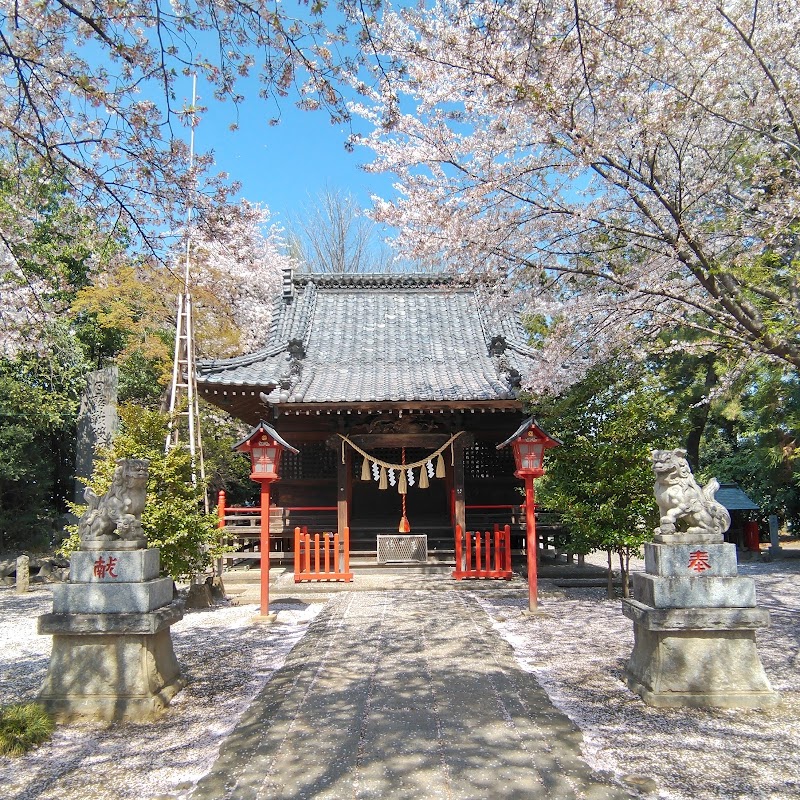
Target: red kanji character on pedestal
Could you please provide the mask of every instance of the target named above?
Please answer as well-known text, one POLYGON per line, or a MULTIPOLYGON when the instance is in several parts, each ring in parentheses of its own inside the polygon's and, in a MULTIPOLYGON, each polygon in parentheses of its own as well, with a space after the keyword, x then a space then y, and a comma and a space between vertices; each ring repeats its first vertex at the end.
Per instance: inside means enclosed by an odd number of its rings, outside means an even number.
POLYGON ((110 555, 107 562, 102 555, 94 563, 93 574, 102 579, 107 576, 111 578, 117 578, 118 576, 115 570, 118 559, 110 555))
POLYGON ((709 556, 707 551, 698 550, 690 553, 688 568, 698 572, 702 572, 711 568, 709 561, 709 556))

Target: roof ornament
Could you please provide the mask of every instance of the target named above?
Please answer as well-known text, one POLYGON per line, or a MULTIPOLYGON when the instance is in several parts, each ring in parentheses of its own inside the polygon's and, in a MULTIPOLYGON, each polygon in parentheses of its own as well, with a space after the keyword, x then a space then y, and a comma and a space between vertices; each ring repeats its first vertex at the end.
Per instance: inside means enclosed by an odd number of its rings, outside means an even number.
POLYGON ((259 397, 263 404, 268 407, 272 405, 275 405, 288 400, 288 391, 282 390, 280 386, 276 386, 269 394, 260 391, 259 397), (284 398, 284 394, 287 396, 284 398))
POLYGON ((292 359, 298 360, 305 358, 306 354, 305 347, 302 340, 298 338, 293 338, 288 341, 287 348, 288 352, 292 359))
POLYGON ((282 388, 288 391, 292 384, 296 384, 300 380, 303 370, 303 365, 302 361, 305 357, 306 353, 302 340, 293 337, 288 343, 287 347, 289 358, 289 372, 287 377, 282 382, 282 388))
POLYGON ((518 370, 509 366, 505 371, 508 377, 509 383, 512 389, 516 390, 520 389, 522 381, 522 377, 518 370))
POLYGON ((508 343, 503 335, 498 334, 493 336, 489 344, 489 354, 495 360, 497 369, 499 374, 505 377, 506 381, 513 391, 519 390, 521 383, 521 375, 518 370, 511 365, 506 354, 508 347, 508 343))
POLYGON ((507 350, 507 343, 505 337, 501 335, 496 335, 492 337, 489 346, 489 352, 491 356, 500 356, 507 350))
POLYGON ((288 304, 292 302, 294 295, 293 274, 293 270, 292 266, 287 266, 283 268, 282 275, 282 299, 288 304))

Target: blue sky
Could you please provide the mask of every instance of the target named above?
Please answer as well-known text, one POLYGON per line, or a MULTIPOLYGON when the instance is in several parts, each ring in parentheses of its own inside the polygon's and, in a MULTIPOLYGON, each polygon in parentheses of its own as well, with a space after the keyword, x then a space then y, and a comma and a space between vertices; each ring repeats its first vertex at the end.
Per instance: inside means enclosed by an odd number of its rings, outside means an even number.
MULTIPOLYGON (((282 118, 278 126, 270 126, 267 121, 275 114, 275 109, 257 96, 257 90, 244 85, 245 98, 238 113, 232 104, 215 102, 209 90, 207 98, 199 88, 199 103, 208 108, 195 131, 195 147, 198 152, 214 150, 217 167, 242 184, 240 195, 250 201, 266 204, 280 223, 286 224, 327 187, 351 193, 362 206, 368 207, 370 194, 391 195, 392 176, 370 174, 359 168, 369 160, 370 152, 362 148, 347 153, 344 146, 350 130, 344 125, 332 125, 326 112, 308 112, 297 109, 290 98, 284 99, 280 111, 282 118), (239 130, 230 131, 229 126, 238 120, 239 130)), ((187 103, 191 98, 191 86, 187 77, 187 103)))

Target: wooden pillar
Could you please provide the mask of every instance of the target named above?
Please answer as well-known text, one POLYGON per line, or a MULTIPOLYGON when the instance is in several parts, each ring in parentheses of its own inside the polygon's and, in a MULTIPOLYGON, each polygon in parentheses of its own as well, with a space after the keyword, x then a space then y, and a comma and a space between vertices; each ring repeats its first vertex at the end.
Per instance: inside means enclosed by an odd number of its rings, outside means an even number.
MULTIPOLYGON (((464 433, 453 442, 453 481, 455 525, 460 526, 462 530, 466 532, 466 517, 465 510, 466 502, 464 464, 464 450, 474 443, 474 436, 469 433, 464 433)), ((446 451, 445 458, 449 457, 450 453, 446 451)))
POLYGON ((456 526, 455 511, 455 494, 453 478, 453 471, 448 462, 446 464, 445 486, 445 490, 448 514, 450 519, 450 523, 454 530, 456 526))
POLYGON ((261 565, 260 576, 260 593, 261 617, 269 617, 269 586, 270 550, 270 480, 260 480, 261 487, 260 498, 261 502, 260 511, 260 523, 261 527, 260 540, 261 565))
POLYGON ((337 529, 341 536, 349 526, 349 508, 352 495, 352 452, 350 447, 344 447, 343 458, 341 452, 337 460, 337 529))

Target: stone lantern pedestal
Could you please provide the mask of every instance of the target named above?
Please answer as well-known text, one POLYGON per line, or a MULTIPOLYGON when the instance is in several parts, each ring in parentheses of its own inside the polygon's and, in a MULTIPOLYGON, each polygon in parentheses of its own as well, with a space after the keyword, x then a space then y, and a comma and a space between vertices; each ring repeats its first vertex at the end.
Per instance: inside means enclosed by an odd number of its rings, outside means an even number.
POLYGON ((722 534, 656 534, 654 542, 645 545, 645 574, 632 575, 635 600, 623 600, 623 613, 634 622, 635 645, 627 667, 628 685, 650 705, 660 707, 682 707, 758 708, 773 705, 779 701, 766 676, 756 648, 756 630, 769 626, 769 611, 757 607, 753 579, 738 576, 735 545, 725 543, 722 534))
POLYGON ((140 542, 115 541, 89 542, 71 556, 70 583, 53 586, 53 613, 40 616, 38 623, 39 634, 53 635, 53 646, 48 672, 38 700, 61 722, 86 718, 106 720, 145 720, 156 716, 184 685, 172 646, 169 627, 183 617, 182 605, 172 600, 172 578, 159 578, 160 558, 158 549, 138 549, 140 542), (95 549, 105 545, 114 549, 95 549))

